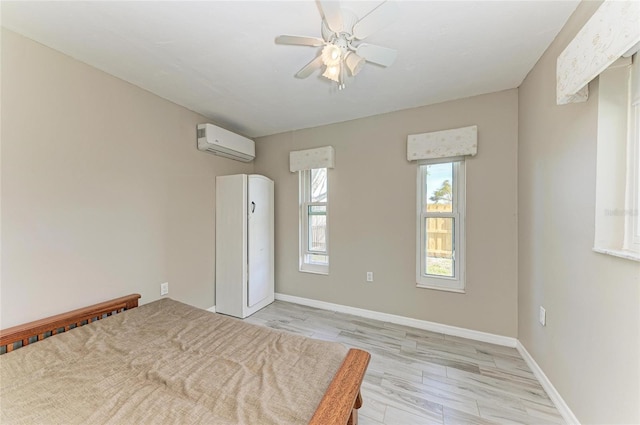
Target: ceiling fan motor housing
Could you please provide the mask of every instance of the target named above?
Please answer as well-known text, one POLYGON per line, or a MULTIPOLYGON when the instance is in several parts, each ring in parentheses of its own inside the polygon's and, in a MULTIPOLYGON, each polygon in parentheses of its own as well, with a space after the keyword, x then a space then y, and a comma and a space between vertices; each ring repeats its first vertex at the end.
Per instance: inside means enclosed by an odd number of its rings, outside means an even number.
POLYGON ((347 50, 356 50, 349 44, 354 40, 353 33, 353 27, 358 22, 358 18, 355 13, 347 9, 341 8, 342 22, 342 31, 338 32, 332 31, 324 19, 322 20, 321 31, 323 39, 327 42, 339 46, 345 54, 347 50))

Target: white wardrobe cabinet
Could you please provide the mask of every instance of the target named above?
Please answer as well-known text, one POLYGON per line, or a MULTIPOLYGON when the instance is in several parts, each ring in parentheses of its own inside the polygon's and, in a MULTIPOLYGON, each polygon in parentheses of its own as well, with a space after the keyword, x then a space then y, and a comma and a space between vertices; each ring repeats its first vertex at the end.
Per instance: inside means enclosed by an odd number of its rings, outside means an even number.
POLYGON ((240 174, 238 175, 220 176, 216 178, 216 271, 215 291, 216 295, 216 312, 241 318, 245 318, 274 301, 274 182, 265 176, 240 174))

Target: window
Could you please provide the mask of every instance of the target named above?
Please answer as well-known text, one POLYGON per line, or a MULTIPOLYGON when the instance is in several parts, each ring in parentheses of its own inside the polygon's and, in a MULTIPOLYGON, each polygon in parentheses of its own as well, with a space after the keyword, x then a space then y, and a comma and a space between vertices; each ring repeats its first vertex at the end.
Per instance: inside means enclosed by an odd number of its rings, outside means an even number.
POLYGON ((418 169, 417 218, 417 286, 421 287, 459 292, 464 292, 464 208, 465 194, 464 161, 447 159, 448 162, 431 162, 420 165, 418 169))
POLYGON ((640 78, 638 72, 638 54, 632 58, 621 58, 600 74, 599 81, 597 152, 596 159, 596 203, 594 251, 633 260, 640 261, 640 137, 640 83, 633 78, 640 78))
POLYGON ((301 171, 299 176, 300 182, 300 271, 324 274, 328 274, 329 259, 328 248, 328 223, 327 219, 328 205, 328 182, 327 167, 301 171))

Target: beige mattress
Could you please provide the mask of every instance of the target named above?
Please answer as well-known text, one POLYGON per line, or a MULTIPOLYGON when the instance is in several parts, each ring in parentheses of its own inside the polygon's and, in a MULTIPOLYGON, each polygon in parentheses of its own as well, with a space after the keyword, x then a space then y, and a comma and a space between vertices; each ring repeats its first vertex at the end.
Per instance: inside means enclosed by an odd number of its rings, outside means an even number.
POLYGON ((348 351, 340 344, 315 340, 245 323, 239 320, 201 310, 169 299, 163 299, 22 348, 0 356, 0 424, 157 424, 164 423, 187 424, 300 424, 308 422, 348 351))

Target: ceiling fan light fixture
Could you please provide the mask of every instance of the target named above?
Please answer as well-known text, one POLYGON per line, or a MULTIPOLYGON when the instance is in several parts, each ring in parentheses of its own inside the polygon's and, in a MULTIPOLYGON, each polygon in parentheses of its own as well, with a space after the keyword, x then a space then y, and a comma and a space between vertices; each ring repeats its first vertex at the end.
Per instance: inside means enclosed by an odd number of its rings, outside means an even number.
POLYGON ((363 57, 359 56, 356 53, 350 52, 345 56, 345 62, 352 76, 356 76, 362 69, 366 61, 363 57))
POLYGON ((323 74, 322 74, 324 77, 329 79, 337 83, 341 82, 340 81, 340 64, 338 63, 339 64, 327 66, 323 74))
POLYGON ((324 63, 327 67, 334 66, 338 65, 340 63, 342 55, 342 49, 334 44, 328 44, 323 48, 322 53, 322 59, 324 63))

